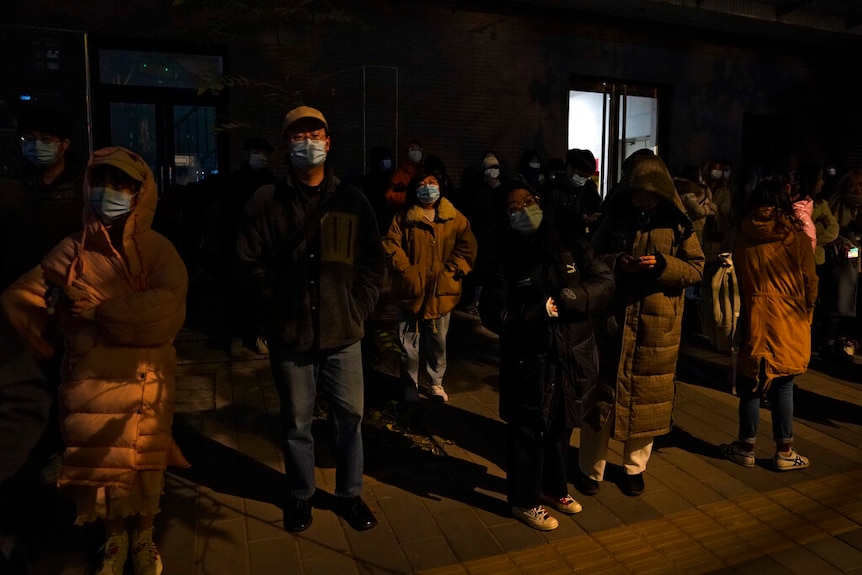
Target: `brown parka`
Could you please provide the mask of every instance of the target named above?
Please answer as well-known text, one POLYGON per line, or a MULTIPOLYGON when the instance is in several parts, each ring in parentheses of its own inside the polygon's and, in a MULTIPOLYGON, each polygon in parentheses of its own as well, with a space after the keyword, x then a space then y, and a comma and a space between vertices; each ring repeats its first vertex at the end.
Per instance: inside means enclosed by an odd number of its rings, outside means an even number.
POLYGON ((658 156, 643 156, 637 158, 628 169, 603 210, 606 214, 591 241, 597 253, 616 271, 616 294, 603 321, 599 321, 600 349, 599 388, 596 411, 585 419, 592 424, 603 425, 612 410, 614 414, 613 438, 622 441, 632 438, 658 436, 669 432, 675 395, 675 375, 680 341, 685 288, 701 283, 704 264, 704 255, 689 218, 664 162, 658 156), (619 261, 623 253, 637 256, 656 254, 660 263, 654 270, 635 275, 622 273, 619 261), (642 215, 633 208, 631 196, 633 190, 645 190, 660 197, 660 205, 652 215, 642 215))
POLYGON ((163 470, 169 465, 188 466, 170 434, 174 410, 176 352, 172 341, 184 323, 188 276, 182 260, 169 240, 151 229, 158 194, 151 170, 140 156, 122 148, 106 148, 93 153, 88 167, 113 165, 143 183, 123 226, 110 232, 121 233, 122 239, 112 244, 108 230, 89 207, 90 189, 87 180, 84 185, 84 230, 62 240, 38 266, 14 282, 2 295, 2 308, 36 357, 47 358, 54 352, 46 334, 57 327, 64 332, 65 351, 58 393, 62 435, 66 447, 59 485, 131 486, 138 470, 163 470), (94 321, 65 314, 60 304, 55 315, 48 312, 45 294, 53 286, 77 300, 82 291, 96 305, 94 321))
POLYGON ((814 257, 809 237, 787 216, 775 216, 775 209, 771 207, 758 208, 743 219, 734 247, 733 257, 739 282, 742 306, 741 323, 742 341, 738 362, 738 370, 755 389, 759 382, 764 393, 774 378, 805 373, 810 359, 811 339, 811 324, 818 287, 814 257))
POLYGON ((392 294, 397 298, 402 309, 418 315, 420 319, 435 319, 451 311, 459 302, 462 290, 462 278, 473 269, 477 250, 477 243, 466 217, 454 207, 450 201, 444 197, 438 200, 433 223, 425 218, 423 207, 413 205, 395 215, 388 231, 383 238, 383 246, 393 274, 392 294))

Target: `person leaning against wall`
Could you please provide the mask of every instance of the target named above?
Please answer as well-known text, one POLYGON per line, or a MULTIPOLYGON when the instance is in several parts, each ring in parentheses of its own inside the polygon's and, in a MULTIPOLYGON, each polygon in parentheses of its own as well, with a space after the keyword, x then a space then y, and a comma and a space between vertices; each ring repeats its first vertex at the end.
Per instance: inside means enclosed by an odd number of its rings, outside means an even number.
POLYGON ((84 191, 83 230, 62 240, 37 266, 18 279, 2 294, 2 307, 35 358, 51 357, 54 348, 44 334, 56 329, 64 334, 65 347, 59 391, 60 423, 65 448, 58 483, 76 501, 76 525, 99 521, 105 526, 105 540, 97 575, 122 575, 130 550, 135 575, 161 574, 162 561, 153 539, 155 513, 159 513, 166 466, 189 466, 170 434, 174 414, 176 350, 172 344, 184 321, 188 280, 185 265, 170 240, 150 229, 157 202, 157 188, 150 168, 140 156, 123 148, 104 148, 93 153, 87 168, 84 191))
POLYGON ((685 288, 701 283, 704 264, 703 252, 692 225, 663 160, 655 155, 642 155, 632 158, 615 190, 606 202, 602 221, 591 240, 594 249, 615 272, 617 290, 607 312, 597 317, 601 363, 598 392, 584 419, 586 424, 582 426, 576 486, 585 494, 596 494, 604 477, 609 437, 623 442, 623 475, 620 486, 625 495, 638 496, 644 489, 644 473, 651 455, 654 437, 670 432, 675 394, 675 376, 681 335, 685 288))
POLYGON ((245 302, 269 344, 271 372, 280 397, 287 496, 283 505, 285 530, 302 532, 312 524, 312 505, 315 492, 314 409, 318 388, 327 398, 336 459, 335 510, 356 530, 367 530, 378 524, 375 516, 362 499, 364 458, 361 429, 364 407, 364 386, 361 344, 365 322, 375 307, 386 264, 373 207, 358 188, 340 181, 326 160, 331 144, 328 122, 318 109, 300 105, 287 113, 282 127, 290 162, 288 176, 275 184, 263 186, 250 199, 242 216, 237 243, 237 283, 245 302))

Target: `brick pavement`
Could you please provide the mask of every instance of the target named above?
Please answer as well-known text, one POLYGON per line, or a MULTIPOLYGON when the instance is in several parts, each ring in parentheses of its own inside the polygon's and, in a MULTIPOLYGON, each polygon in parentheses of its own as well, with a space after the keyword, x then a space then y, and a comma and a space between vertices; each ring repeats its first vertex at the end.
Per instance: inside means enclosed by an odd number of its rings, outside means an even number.
MULTIPOLYGON (((684 342, 673 433, 658 440, 646 476, 646 492, 639 498, 624 497, 613 481, 620 475, 620 444, 612 442, 607 480, 594 498, 574 494, 585 509, 574 517, 555 513, 561 526, 553 532, 537 532, 510 518, 504 495, 502 423, 496 413, 495 340, 467 314, 457 314, 450 337, 451 360, 446 382, 451 402, 441 405, 424 399, 416 408, 388 402, 386 381, 369 381, 369 414, 397 415, 398 427, 366 427, 367 462, 365 498, 381 522, 373 531, 355 532, 331 511, 335 469, 325 447, 319 450, 317 477, 319 489, 312 527, 300 534, 283 531, 279 503, 282 462, 278 440, 277 399, 266 359, 249 352, 235 361, 227 359, 224 332, 185 330, 178 342, 180 361, 176 435, 195 467, 181 474, 169 474, 157 535, 169 575, 372 574, 635 573, 862 573, 862 448, 862 393, 858 367, 819 366, 798 380, 795 432, 798 450, 813 460, 810 468, 790 473, 772 472, 769 412, 763 410, 755 469, 745 469, 720 458, 715 445, 732 439, 736 431, 736 399, 726 391, 722 356, 692 342, 684 342)), ((98 538, 85 536, 37 560, 34 573, 88 574, 93 556, 83 548, 98 538)), ((572 442, 572 461, 576 461, 577 432, 572 442)))

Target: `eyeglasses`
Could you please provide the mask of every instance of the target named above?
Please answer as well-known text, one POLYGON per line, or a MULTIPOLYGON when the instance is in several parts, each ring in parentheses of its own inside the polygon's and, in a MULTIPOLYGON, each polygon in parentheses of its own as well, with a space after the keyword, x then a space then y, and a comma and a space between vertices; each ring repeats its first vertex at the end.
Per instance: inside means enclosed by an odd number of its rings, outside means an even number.
POLYGON ((315 141, 321 141, 326 139, 326 132, 322 130, 318 130, 313 132, 301 132, 293 134, 288 137, 289 141, 296 143, 300 143, 308 139, 315 141))
POLYGON ((28 135, 21 137, 21 141, 25 143, 33 143, 37 141, 47 145, 59 141, 58 137, 52 136, 45 136, 37 137, 28 135))
POLYGON ((517 213, 525 209, 538 203, 539 197, 537 196, 531 196, 523 202, 519 204, 510 206, 507 207, 507 212, 510 217, 514 217, 517 213))

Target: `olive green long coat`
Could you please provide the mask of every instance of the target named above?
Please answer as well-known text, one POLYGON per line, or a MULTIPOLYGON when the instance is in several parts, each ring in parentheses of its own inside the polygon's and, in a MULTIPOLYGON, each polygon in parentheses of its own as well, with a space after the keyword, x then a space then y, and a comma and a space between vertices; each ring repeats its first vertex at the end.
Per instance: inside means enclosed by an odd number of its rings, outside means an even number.
POLYGON ((705 256, 663 160, 655 156, 643 156, 633 163, 603 208, 605 215, 592 240, 593 248, 615 269, 616 295, 600 325, 600 381, 599 402, 607 402, 607 409, 602 409, 601 425, 612 412, 614 419, 613 438, 619 440, 660 435, 669 432, 675 395, 675 375, 680 341, 685 288, 701 283, 705 256), (618 263, 623 253, 638 256, 656 254, 660 260, 655 270, 627 275, 618 263), (631 196, 634 189, 649 191, 661 198, 657 209, 650 213, 642 213, 633 207, 631 196))

